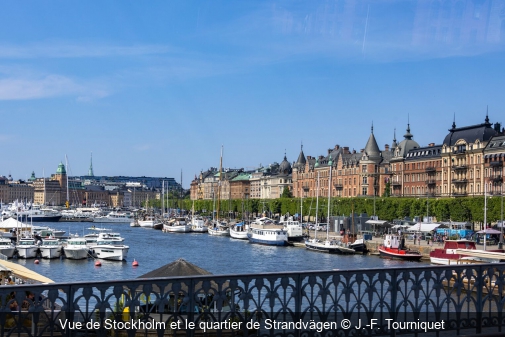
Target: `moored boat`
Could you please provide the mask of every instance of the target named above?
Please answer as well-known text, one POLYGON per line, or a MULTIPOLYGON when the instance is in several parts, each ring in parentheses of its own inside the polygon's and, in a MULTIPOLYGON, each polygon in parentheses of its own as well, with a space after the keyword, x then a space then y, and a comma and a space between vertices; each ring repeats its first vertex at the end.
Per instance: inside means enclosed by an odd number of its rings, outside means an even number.
POLYGON ((191 220, 191 231, 197 233, 205 233, 208 231, 208 227, 205 224, 205 222, 203 218, 198 216, 197 217, 193 216, 191 220))
POLYGON ((283 226, 284 230, 287 232, 288 236, 288 241, 293 242, 303 242, 305 238, 304 234, 303 233, 303 228, 300 222, 292 219, 294 218, 291 216, 286 219, 283 215, 279 220, 279 225, 283 226))
POLYGON ((251 223, 248 233, 248 238, 251 243, 254 243, 268 245, 285 246, 289 245, 287 232, 280 226, 275 224, 272 219, 264 218, 260 218, 251 223))
POLYGON ((40 253, 42 258, 52 259, 55 258, 59 258, 61 254, 62 250, 62 244, 60 240, 54 237, 48 237, 42 239, 42 243, 39 247, 40 253))
POLYGON ((430 252, 430 262, 433 264, 448 265, 455 264, 459 264, 461 259, 468 256, 460 253, 456 253, 456 249, 461 249, 476 250, 475 242, 464 239, 459 240, 445 240, 443 248, 437 248, 430 252))
POLYGON ((398 235, 390 234, 386 234, 384 239, 384 243, 378 247, 379 255, 384 258, 415 261, 420 261, 422 257, 421 253, 416 251, 411 250, 406 248, 404 244, 404 239, 399 237, 398 235))
POLYGON ((118 212, 113 211, 104 216, 98 216, 94 218, 93 217, 93 222, 102 223, 120 223, 118 224, 126 223, 130 223, 134 220, 132 215, 130 213, 118 212))
POLYGON ((230 230, 229 226, 225 223, 217 222, 212 223, 208 228, 208 233, 209 235, 218 236, 230 236, 230 230))
POLYGON ((129 246, 124 245, 122 239, 112 236, 107 233, 100 233, 98 238, 96 244, 90 246, 90 248, 94 257, 108 260, 121 261, 126 259, 129 250, 129 246))
POLYGON ((230 227, 230 237, 233 238, 237 239, 248 240, 248 227, 250 227, 243 222, 240 222, 235 224, 230 227))
POLYGON ((7 257, 8 258, 12 258, 15 252, 16 247, 15 246, 10 238, 0 237, 0 253, 7 257))
POLYGON ((86 244, 87 244, 86 239, 81 237, 75 237, 68 240, 65 247, 63 249, 66 258, 74 260, 83 259, 87 258, 88 256, 89 249, 86 244))
POLYGON ((39 247, 37 245, 34 238, 30 237, 26 237, 28 238, 23 238, 19 240, 17 246, 16 246, 18 257, 26 259, 31 258, 35 258, 38 252, 39 247))
POLYGON ((163 232, 182 233, 186 233, 191 231, 191 226, 188 222, 187 224, 186 218, 182 217, 177 217, 168 221, 167 223, 163 224, 163 232))

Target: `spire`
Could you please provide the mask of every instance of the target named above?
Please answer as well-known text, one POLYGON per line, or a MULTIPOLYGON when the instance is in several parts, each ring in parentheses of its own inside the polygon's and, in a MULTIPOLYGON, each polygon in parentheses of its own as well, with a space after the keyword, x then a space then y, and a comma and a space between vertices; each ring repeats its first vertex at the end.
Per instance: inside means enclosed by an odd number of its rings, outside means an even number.
POLYGON ((88 176, 94 176, 92 162, 92 153, 91 151, 91 155, 90 166, 88 172, 88 176))
POLYGON ((455 117, 455 111, 454 113, 453 122, 452 126, 452 130, 454 130, 456 128, 455 117))
POLYGON ((407 128, 406 132, 407 131, 405 135, 404 134, 404 138, 409 140, 412 139, 413 136, 410 131, 410 126, 409 122, 407 128))
POLYGON ((301 146, 301 150, 298 158, 294 166, 294 167, 298 169, 302 169, 305 165, 306 163, 306 159, 303 152, 303 143, 301 146))
POLYGON ((486 113, 485 124, 490 125, 492 124, 489 122, 488 111, 488 105, 486 108, 486 113))
POLYGON ((333 164, 331 155, 330 155, 328 163, 329 166, 333 166, 331 165, 333 164))
POLYGON ((394 128, 394 136, 393 141, 391 146, 391 150, 394 151, 394 150, 397 146, 396 135, 396 128, 394 128))
POLYGON ((371 134, 373 134, 373 122, 372 120, 371 130, 371 134))
POLYGON ((370 158, 371 159, 380 157, 380 151, 373 133, 373 126, 372 128, 372 132, 369 138, 365 147, 365 151, 366 153, 370 158))

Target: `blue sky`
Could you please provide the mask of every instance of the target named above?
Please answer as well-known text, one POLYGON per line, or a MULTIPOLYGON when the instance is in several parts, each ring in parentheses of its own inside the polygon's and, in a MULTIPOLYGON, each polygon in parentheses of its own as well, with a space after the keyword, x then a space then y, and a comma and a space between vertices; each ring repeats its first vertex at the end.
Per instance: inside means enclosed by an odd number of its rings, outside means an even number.
POLYGON ((430 2, 426 1, 307 1, 283 0, 217 1, 22 1, 5 1, 0 4, 0 115, 2 122, 0 145, 3 149, 0 174, 26 180, 33 170, 38 175, 54 173, 59 163, 68 155, 70 175, 87 174, 91 151, 96 175, 169 176, 179 180, 182 169, 184 188, 200 170, 219 165, 220 146, 224 146, 224 167, 250 168, 282 161, 285 150, 289 161, 295 161, 303 143, 305 155, 322 155, 337 144, 359 150, 365 146, 373 122, 375 135, 380 147, 392 143, 394 128, 400 141, 409 119, 414 138, 422 147, 432 142, 440 144, 451 126, 455 113, 457 126, 483 123, 488 106, 490 121, 504 123, 505 95, 505 25, 501 17, 505 9, 504 0, 430 2))

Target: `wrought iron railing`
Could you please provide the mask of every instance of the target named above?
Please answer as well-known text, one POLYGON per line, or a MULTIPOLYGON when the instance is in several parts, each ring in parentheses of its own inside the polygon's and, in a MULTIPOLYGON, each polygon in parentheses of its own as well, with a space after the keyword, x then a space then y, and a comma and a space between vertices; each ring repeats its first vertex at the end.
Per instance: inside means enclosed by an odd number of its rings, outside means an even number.
POLYGON ((7 286, 0 287, 0 323, 2 336, 145 336, 149 335, 196 336, 321 336, 329 330, 333 336, 390 336, 416 333, 418 337, 452 331, 452 335, 484 333, 490 330, 501 331, 505 321, 505 264, 476 264, 441 266, 417 266, 409 263, 401 268, 318 271, 309 272, 180 277, 174 278, 140 279, 120 281, 7 286), (400 324, 410 322, 408 326, 400 324))

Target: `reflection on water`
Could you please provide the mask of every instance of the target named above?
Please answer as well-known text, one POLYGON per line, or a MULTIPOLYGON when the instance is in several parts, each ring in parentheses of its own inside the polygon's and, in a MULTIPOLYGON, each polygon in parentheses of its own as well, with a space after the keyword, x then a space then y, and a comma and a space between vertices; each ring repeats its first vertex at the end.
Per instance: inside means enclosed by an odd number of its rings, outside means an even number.
MULTIPOLYGON (((34 260, 24 260, 20 259, 14 261, 27 267, 58 282, 98 281, 132 279, 180 258, 182 258, 207 270, 214 274, 235 274, 273 272, 315 270, 340 270, 362 268, 378 268, 400 266, 416 266, 418 263, 380 259, 375 256, 340 256, 308 251, 303 248, 267 246, 251 244, 247 241, 237 240, 226 237, 217 237, 206 234, 187 233, 183 234, 169 233, 143 228, 133 228, 128 225, 111 225, 107 227, 121 233, 125 240, 125 244, 130 246, 128 260, 123 262, 101 260, 102 267, 95 267, 93 260, 68 260, 64 259, 48 260, 40 259, 40 264, 34 264, 34 260), (139 262, 139 267, 131 267, 134 259, 139 262)), ((86 228, 91 226, 86 223, 55 223, 48 226, 74 233, 87 233, 86 228)))

